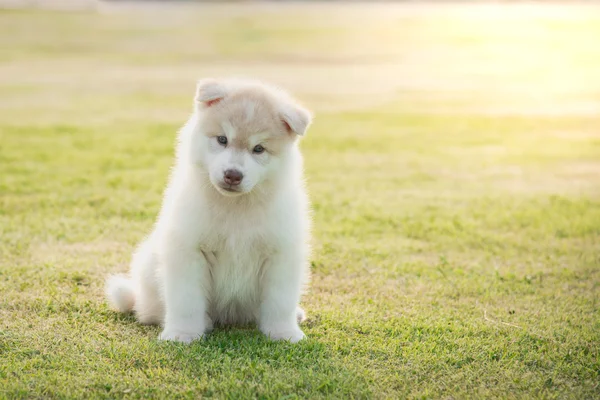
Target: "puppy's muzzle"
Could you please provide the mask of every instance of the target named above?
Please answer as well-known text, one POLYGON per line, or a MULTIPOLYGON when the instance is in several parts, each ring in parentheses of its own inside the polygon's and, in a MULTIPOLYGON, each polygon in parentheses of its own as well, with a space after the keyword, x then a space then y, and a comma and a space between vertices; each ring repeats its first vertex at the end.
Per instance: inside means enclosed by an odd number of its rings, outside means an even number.
POLYGON ((229 169, 224 172, 224 179, 223 179, 226 184, 232 186, 232 187, 237 186, 241 183, 243 178, 243 174, 239 171, 234 169, 229 169))

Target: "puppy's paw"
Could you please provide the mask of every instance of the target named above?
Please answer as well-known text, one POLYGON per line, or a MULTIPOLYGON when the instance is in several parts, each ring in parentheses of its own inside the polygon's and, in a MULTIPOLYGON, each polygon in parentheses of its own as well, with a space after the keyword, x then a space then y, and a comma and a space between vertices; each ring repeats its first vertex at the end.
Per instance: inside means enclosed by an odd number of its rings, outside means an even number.
POLYGON ((296 343, 300 341, 306 337, 304 333, 297 327, 291 327, 287 329, 260 329, 269 339, 277 341, 284 340, 288 341, 292 343, 296 343))
POLYGON ((159 336, 158 340, 167 341, 172 341, 184 343, 188 344, 195 340, 201 339, 205 334, 202 332, 193 333, 189 332, 185 332, 177 329, 165 328, 159 336))

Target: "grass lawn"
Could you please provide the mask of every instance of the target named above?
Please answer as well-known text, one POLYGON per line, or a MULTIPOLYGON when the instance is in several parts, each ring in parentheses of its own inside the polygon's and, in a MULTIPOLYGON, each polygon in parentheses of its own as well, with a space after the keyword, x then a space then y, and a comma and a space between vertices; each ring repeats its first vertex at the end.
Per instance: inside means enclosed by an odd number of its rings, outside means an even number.
POLYGON ((600 29, 600 9, 596 6, 513 6, 247 4, 158 6, 112 5, 97 11, 0 11, 0 398, 448 398, 600 398, 600 29), (172 160, 175 133, 190 113, 196 78, 223 75, 242 75, 263 78, 289 88, 317 114, 314 125, 302 143, 314 216, 313 282, 303 302, 310 318, 303 328, 309 339, 300 344, 270 343, 253 328, 218 329, 206 339, 189 346, 156 341, 160 328, 143 326, 110 310, 103 300, 103 283, 107 274, 126 271, 132 249, 152 227, 172 160))

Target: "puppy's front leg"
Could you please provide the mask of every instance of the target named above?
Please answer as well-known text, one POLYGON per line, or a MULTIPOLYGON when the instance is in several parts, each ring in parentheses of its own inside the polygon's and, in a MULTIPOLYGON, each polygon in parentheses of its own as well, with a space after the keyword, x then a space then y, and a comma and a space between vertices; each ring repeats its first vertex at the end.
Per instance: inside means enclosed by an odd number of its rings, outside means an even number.
POLYGON ((262 286, 262 301, 260 309, 260 317, 259 326, 261 331, 273 340, 288 340, 294 344, 306 337, 298 325, 297 314, 296 310, 300 299, 304 273, 304 264, 303 259, 293 252, 277 254, 265 265, 266 269, 262 286))
POLYGON ((162 268, 164 288, 165 312, 164 329, 158 338, 162 340, 170 340, 188 343, 203 336, 206 331, 212 329, 212 323, 207 315, 207 302, 206 297, 210 282, 209 269, 208 263, 203 253, 193 247, 187 248, 180 246, 167 246, 163 252, 163 263, 162 268))

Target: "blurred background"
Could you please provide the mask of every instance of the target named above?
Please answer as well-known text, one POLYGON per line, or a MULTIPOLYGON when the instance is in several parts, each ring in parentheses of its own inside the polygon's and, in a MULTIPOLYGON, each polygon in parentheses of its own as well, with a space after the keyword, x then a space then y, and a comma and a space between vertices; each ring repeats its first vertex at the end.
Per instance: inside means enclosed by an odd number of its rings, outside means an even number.
MULTIPOLYGON (((274 81, 295 91, 317 110, 335 111, 380 106, 388 110, 443 113, 466 112, 481 114, 558 114, 587 115, 598 112, 598 55, 594 50, 598 7, 592 4, 520 3, 376 2, 309 2, 144 1, 138 2, 86 0, 1 0, 0 5, 29 10, 53 9, 64 12, 14 12, 3 16, 2 58, 9 62, 2 71, 3 83, 17 85, 35 85, 37 90, 61 88, 61 96, 52 95, 55 101, 90 101, 99 103, 118 94, 124 102, 136 95, 144 96, 147 103, 158 97, 181 96, 184 88, 188 94, 196 78, 209 75, 239 75, 256 76, 274 81)), ((179 101, 166 102, 169 110, 160 101, 151 118, 183 110, 179 101)), ((63 118, 53 109, 52 114, 58 119, 63 118)))

